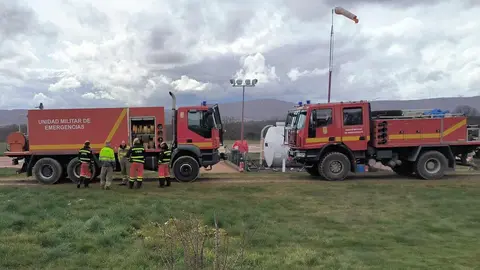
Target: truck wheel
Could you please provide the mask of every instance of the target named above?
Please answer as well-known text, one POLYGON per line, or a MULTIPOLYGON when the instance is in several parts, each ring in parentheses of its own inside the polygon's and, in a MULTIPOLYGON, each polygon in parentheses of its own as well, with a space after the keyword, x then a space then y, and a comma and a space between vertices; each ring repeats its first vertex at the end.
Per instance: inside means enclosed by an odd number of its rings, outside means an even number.
POLYGON ((427 180, 438 179, 442 178, 445 174, 446 167, 448 166, 448 161, 446 157, 441 153, 437 151, 429 151, 423 153, 418 159, 415 165, 415 172, 419 178, 427 180))
POLYGON ((43 184, 53 184, 57 182, 61 177, 63 173, 62 171, 62 167, 59 162, 54 159, 50 158, 42 158, 36 162, 33 168, 33 174, 38 181, 43 184))
POLYGON ((200 170, 199 164, 198 163, 193 157, 189 156, 182 156, 175 160, 175 161, 172 166, 174 175, 177 181, 182 182, 191 182, 195 181, 199 174, 200 170))
POLYGON ((413 175, 414 171, 414 165, 412 162, 406 161, 402 161, 402 164, 398 166, 393 167, 392 170, 397 174, 401 176, 409 176, 413 175))
MULTIPOLYGON (((80 178, 80 166, 81 162, 78 158, 74 158, 68 163, 67 168, 67 173, 68 177, 73 183, 77 183, 77 182, 80 178)), ((95 179, 98 175, 97 176, 98 173, 96 168, 97 167, 92 164, 91 163, 90 168, 92 173, 92 177, 89 179, 91 180, 95 179)))
POLYGON ((324 156, 320 163, 319 168, 319 172, 322 177, 329 181, 335 181, 344 180, 348 175, 351 169, 351 165, 350 161, 347 156, 341 153, 337 152, 331 152, 324 156))
POLYGON ((320 176, 320 174, 318 170, 318 166, 314 166, 310 168, 306 168, 306 171, 312 176, 316 176, 316 177, 320 176))

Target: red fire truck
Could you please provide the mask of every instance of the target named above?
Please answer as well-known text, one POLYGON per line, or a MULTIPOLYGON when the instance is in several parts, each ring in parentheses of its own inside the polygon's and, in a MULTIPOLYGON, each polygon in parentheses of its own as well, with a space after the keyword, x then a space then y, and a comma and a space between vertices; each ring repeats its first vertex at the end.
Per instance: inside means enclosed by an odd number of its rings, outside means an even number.
MULTIPOLYGON (((26 172, 28 176, 34 175, 39 182, 46 184, 53 184, 63 177, 67 177, 75 183, 79 177, 79 168, 80 163, 77 157, 78 151, 86 140, 90 140, 93 151, 97 158, 101 148, 110 140, 112 147, 118 147, 122 141, 132 142, 134 138, 138 138, 144 143, 146 154, 145 170, 157 170, 157 160, 160 144, 165 138, 165 113, 163 107, 133 107, 129 108, 60 109, 28 110, 28 135, 18 132, 11 133, 7 139, 8 148, 5 155, 13 158, 13 163, 17 164, 23 160, 23 165, 19 173, 26 172)), ((201 167, 210 168, 220 161, 219 148, 223 143, 223 129, 218 105, 208 107, 204 101, 200 106, 181 107, 176 108, 176 99, 174 94, 170 92, 172 99, 172 159, 171 164, 174 177, 181 182, 192 182, 198 177, 201 167)), ((98 157, 96 161, 92 166, 92 179, 100 174, 98 157)))
POLYGON ((329 180, 344 180, 350 172, 359 172, 369 164, 371 166, 380 162, 385 166, 391 167, 393 171, 402 176, 415 175, 422 179, 438 179, 444 176, 446 170, 455 169, 455 156, 464 155, 480 147, 479 128, 466 125, 468 120, 465 116, 446 113, 442 114, 430 114, 425 111, 406 111, 402 110, 378 111, 371 111, 370 103, 365 101, 321 104, 311 104, 307 101, 305 105, 300 104, 295 109, 288 112, 285 130, 286 134, 285 138, 290 147, 289 156, 298 162, 304 164, 309 174, 329 180))

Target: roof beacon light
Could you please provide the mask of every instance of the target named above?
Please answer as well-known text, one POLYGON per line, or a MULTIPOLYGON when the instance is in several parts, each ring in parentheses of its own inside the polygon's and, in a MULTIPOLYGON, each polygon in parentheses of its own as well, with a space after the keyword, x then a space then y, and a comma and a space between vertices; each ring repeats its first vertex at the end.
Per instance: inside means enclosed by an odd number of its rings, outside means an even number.
POLYGON ((206 101, 202 101, 201 105, 204 106, 208 105, 207 104, 207 102, 206 101))
POLYGON ((306 100, 306 104, 308 105, 312 102, 310 100, 306 100))
POLYGON ((302 102, 300 102, 302 101, 298 102, 298 106, 302 106, 302 102))

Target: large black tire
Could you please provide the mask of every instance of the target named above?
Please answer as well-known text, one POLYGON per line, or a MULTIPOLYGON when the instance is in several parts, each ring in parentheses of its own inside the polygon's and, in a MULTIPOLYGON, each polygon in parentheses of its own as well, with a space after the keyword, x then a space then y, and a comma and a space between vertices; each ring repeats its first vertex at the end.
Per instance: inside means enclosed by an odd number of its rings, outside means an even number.
POLYGON ((418 178, 427 180, 438 179, 442 178, 445 174, 445 171, 448 166, 448 161, 446 157, 440 152, 436 151, 429 151, 421 154, 417 160, 415 164, 415 172, 418 178))
POLYGON ((346 179, 351 169, 351 165, 350 161, 347 156, 339 152, 331 152, 324 156, 319 164, 319 172, 322 177, 329 181, 340 181, 346 179))
MULTIPOLYGON (((80 166, 81 162, 78 158, 74 158, 68 163, 67 168, 67 175, 70 180, 74 183, 77 183, 80 177, 80 166)), ((90 179, 91 181, 97 177, 99 172, 93 164, 91 164, 90 167, 92 173, 92 177, 90 179)))
POLYGON ((316 177, 320 176, 320 174, 318 170, 318 166, 312 166, 314 167, 306 168, 306 170, 311 176, 315 176, 316 177))
POLYGON ((176 180, 180 182, 192 182, 196 180, 199 175, 200 171, 200 167, 198 161, 197 163, 196 159, 190 156, 182 156, 175 160, 172 167, 173 171, 173 174, 176 180))
POLYGON ((63 169, 61 165, 57 160, 50 158, 42 158, 36 162, 32 170, 33 174, 38 181, 43 184, 53 184, 59 181, 63 174, 63 169))
POLYGON ((402 161, 402 164, 394 167, 392 169, 394 172, 400 176, 406 176, 404 177, 412 176, 414 173, 414 163, 409 161, 402 161))

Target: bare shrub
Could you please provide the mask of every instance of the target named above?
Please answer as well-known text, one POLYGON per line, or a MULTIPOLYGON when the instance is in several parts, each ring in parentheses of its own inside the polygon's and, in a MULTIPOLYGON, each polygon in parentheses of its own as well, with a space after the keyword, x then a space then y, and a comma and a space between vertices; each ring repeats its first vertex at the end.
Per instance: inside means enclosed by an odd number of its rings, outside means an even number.
POLYGON ((210 227, 206 225, 199 219, 192 215, 182 219, 170 218, 166 223, 151 223, 138 232, 143 241, 146 248, 152 249, 160 254, 165 269, 177 269, 181 268, 194 270, 203 269, 223 270, 234 269, 241 266, 244 260, 245 254, 245 249, 249 238, 253 236, 255 229, 248 230, 244 230, 239 237, 235 237, 228 235, 227 231, 219 227, 216 215, 214 215, 214 219, 215 227, 210 227))

